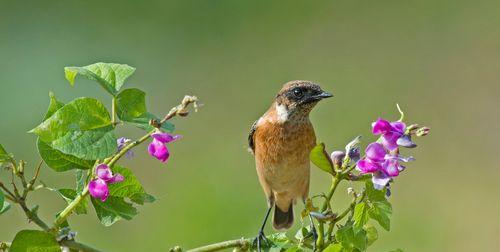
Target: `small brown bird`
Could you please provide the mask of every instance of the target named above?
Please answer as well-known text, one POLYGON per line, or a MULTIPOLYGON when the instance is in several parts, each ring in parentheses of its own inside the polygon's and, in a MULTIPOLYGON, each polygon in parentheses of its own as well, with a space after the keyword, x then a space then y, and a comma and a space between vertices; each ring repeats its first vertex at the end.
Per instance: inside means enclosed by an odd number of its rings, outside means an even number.
POLYGON ((290 228, 294 222, 293 205, 298 197, 304 201, 308 198, 309 187, 310 167, 309 153, 316 144, 315 132, 309 118, 309 114, 316 104, 321 100, 333 95, 324 91, 316 84, 309 81, 297 80, 286 83, 276 96, 271 106, 263 116, 253 124, 248 139, 250 147, 255 157, 256 168, 260 183, 267 198, 268 208, 263 224, 255 241, 260 252, 261 242, 266 240, 263 231, 271 210, 275 206, 273 221, 273 227, 278 230, 285 230, 290 228))

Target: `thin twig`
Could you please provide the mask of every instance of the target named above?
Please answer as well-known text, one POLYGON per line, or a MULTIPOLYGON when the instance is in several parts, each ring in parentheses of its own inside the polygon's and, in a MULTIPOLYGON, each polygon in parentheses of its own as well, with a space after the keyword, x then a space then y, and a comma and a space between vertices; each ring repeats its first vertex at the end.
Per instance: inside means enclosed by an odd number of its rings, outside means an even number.
POLYGON ((13 198, 9 200, 15 201, 13 199, 17 198, 16 197, 1 181, 0 183, 0 188, 1 188, 8 194, 4 196, 7 196, 13 198))
POLYGON ((86 252, 102 252, 102 251, 89 246, 75 241, 65 240, 64 240, 60 242, 60 245, 67 247, 74 250, 86 252))
POLYGON ((222 250, 232 248, 239 248, 245 251, 249 248, 251 244, 251 240, 250 239, 240 238, 242 239, 231 240, 217 243, 204 246, 188 250, 186 251, 189 252, 209 252, 222 250))

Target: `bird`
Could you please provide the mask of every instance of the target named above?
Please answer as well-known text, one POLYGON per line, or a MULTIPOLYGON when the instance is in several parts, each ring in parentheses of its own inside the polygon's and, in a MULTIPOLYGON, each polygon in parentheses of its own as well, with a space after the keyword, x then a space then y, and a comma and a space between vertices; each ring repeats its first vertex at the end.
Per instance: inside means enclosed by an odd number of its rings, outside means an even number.
MULTIPOLYGON (((310 164, 309 154, 316 144, 316 138, 313 126, 308 116, 320 100, 334 96, 330 93, 326 92, 316 83, 304 80, 295 80, 285 83, 274 99, 270 107, 252 126, 248 138, 249 151, 254 155, 256 169, 259 181, 266 197, 268 209, 258 235, 254 241, 260 252, 263 241, 268 242, 263 231, 271 211, 274 206, 273 227, 277 230, 287 230, 293 225, 294 219, 293 206, 298 198, 304 202, 308 197, 309 190, 310 164)), ((311 230, 316 239, 317 237, 314 226, 311 220, 311 230)))

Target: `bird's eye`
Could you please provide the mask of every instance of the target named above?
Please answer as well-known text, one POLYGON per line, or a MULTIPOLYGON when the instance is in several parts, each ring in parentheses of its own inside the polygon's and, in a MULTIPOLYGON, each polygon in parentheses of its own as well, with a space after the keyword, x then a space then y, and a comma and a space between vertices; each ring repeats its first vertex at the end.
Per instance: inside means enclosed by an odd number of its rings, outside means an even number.
POLYGON ((294 96, 298 98, 301 98, 303 96, 303 92, 302 90, 297 88, 298 89, 294 89, 293 92, 294 96))

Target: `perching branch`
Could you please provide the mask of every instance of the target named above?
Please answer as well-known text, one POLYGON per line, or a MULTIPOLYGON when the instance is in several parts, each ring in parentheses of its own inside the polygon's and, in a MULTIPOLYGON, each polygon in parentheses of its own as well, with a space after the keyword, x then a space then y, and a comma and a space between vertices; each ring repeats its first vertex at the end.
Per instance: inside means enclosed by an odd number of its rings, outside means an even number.
POLYGON ((218 251, 231 248, 238 248, 244 251, 248 250, 250 248, 252 239, 248 239, 242 238, 241 239, 231 240, 217 243, 204 246, 188 250, 186 251, 189 252, 207 252, 218 251))

